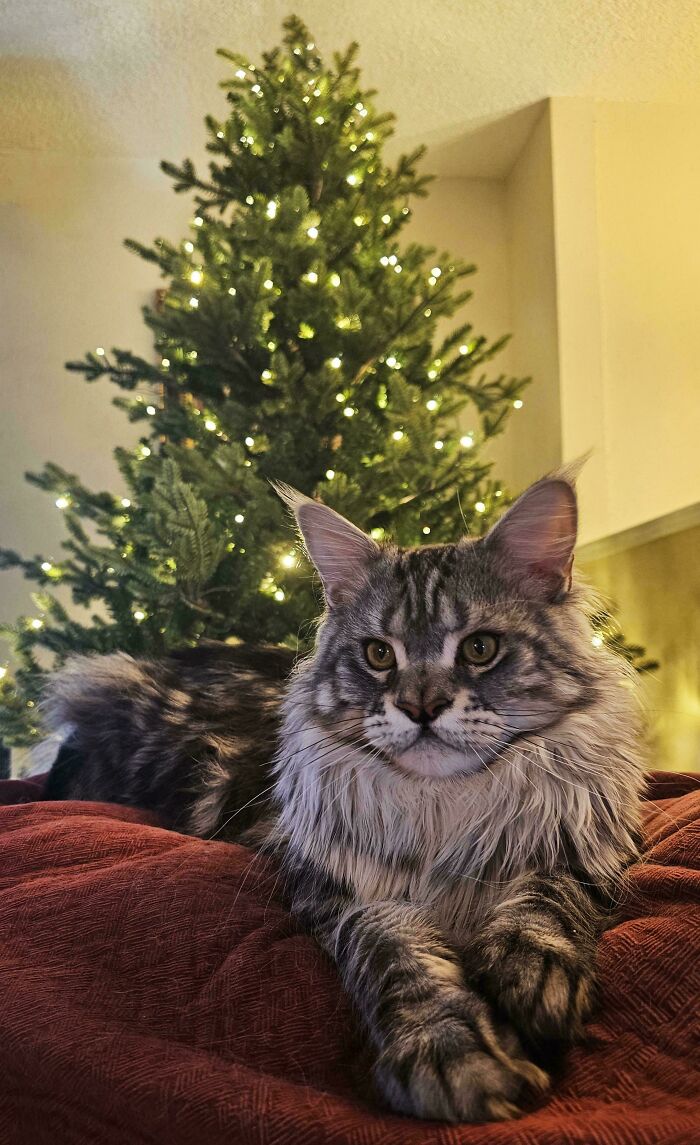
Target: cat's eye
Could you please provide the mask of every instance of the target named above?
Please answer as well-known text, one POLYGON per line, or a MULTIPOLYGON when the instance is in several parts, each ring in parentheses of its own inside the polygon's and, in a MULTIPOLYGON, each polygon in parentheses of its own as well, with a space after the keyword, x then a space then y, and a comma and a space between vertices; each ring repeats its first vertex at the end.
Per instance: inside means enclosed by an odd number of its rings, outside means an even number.
POLYGON ((499 649, 499 639, 496 635, 486 632, 477 632, 471 634, 462 641, 460 648, 462 658, 471 664, 478 666, 487 665, 494 659, 499 649))
POLYGON ((364 649, 366 659, 370 667, 376 670, 383 671, 388 670, 395 666, 396 660, 394 651, 390 644, 380 640, 373 639, 366 642, 364 649))

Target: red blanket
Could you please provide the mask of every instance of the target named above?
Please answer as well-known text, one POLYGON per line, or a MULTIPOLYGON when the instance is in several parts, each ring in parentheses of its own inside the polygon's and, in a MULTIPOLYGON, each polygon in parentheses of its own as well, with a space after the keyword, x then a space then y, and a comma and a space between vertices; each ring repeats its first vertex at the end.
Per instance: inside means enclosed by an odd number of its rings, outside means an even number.
POLYGON ((33 784, 0 784, 0 835, 0 1142, 4 1145, 376 1145, 700 1145, 700 1083, 698 1002, 700 991, 700 777, 656 776, 647 818, 648 856, 639 864, 621 922, 604 937, 599 955, 603 1005, 589 1028, 589 1044, 574 1050, 551 1095, 516 1123, 452 1127, 393 1116, 374 1102, 366 1078, 365 1048, 331 962, 295 925, 278 901, 275 871, 243 848, 166 833, 137 812, 99 804, 21 802, 40 794, 33 784))

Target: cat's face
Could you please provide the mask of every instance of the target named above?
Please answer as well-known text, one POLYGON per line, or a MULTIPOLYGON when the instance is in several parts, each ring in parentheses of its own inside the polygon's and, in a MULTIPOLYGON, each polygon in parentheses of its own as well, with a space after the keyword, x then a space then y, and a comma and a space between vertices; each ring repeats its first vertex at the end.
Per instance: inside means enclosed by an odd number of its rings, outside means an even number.
POLYGON ((348 731, 348 739, 360 738, 387 764, 415 774, 439 777, 485 769, 524 734, 552 729, 564 715, 591 702, 596 694, 595 657, 583 621, 568 599, 572 551, 576 533, 576 505, 572 487, 567 481, 552 479, 532 487, 484 539, 406 550, 378 545, 319 502, 296 501, 294 505, 307 547, 322 577, 329 606, 311 669, 315 706, 322 716, 348 731))

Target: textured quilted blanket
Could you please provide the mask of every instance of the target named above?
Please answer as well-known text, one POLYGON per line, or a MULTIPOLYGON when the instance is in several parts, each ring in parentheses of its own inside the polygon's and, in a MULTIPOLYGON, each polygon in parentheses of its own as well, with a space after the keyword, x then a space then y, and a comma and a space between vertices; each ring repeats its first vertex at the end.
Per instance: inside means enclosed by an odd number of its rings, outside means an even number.
POLYGON ((602 940, 599 962, 603 999, 586 1043, 573 1051, 551 1094, 514 1123, 453 1127, 402 1118, 382 1110, 369 1089, 364 1046, 332 965, 280 906, 275 871, 246 849, 166 832, 138 812, 100 804, 41 803, 38 785, 0 783, 0 927, 0 1143, 18 1145, 379 1145, 700 1145, 700 778, 656 775, 647 807, 647 855, 637 869, 619 923, 602 940))

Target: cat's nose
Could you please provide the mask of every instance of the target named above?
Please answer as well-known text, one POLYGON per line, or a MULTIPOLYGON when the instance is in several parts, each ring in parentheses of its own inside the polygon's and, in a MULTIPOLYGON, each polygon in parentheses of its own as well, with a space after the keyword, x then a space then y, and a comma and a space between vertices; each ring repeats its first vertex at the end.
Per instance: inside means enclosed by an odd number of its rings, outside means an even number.
POLYGON ((395 706, 404 713, 414 722, 426 725, 436 719, 440 714, 451 706, 452 700, 444 694, 438 694, 428 697, 422 697, 420 704, 411 702, 400 696, 396 697, 394 701, 395 706))

